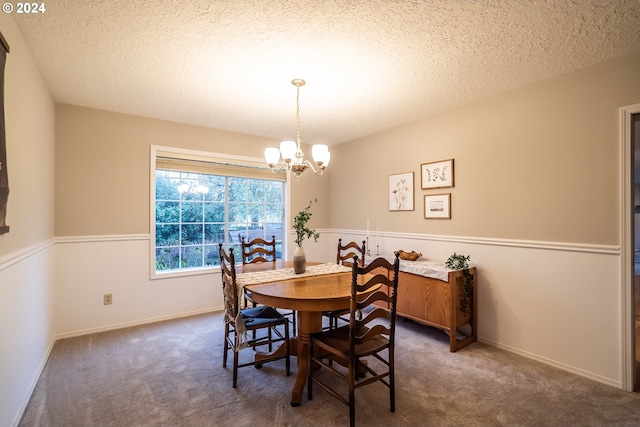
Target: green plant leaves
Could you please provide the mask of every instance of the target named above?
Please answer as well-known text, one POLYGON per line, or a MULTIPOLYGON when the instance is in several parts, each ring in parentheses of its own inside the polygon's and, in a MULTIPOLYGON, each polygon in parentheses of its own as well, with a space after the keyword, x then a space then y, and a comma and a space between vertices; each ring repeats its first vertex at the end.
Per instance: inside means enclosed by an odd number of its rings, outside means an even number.
POLYGON ((320 235, 315 230, 307 227, 307 223, 313 214, 310 211, 311 207, 313 203, 317 203, 317 198, 309 202, 308 206, 297 214, 294 218, 294 224, 293 226, 296 232, 296 237, 295 241, 298 246, 301 246, 305 238, 309 239, 313 238, 316 243, 320 235))

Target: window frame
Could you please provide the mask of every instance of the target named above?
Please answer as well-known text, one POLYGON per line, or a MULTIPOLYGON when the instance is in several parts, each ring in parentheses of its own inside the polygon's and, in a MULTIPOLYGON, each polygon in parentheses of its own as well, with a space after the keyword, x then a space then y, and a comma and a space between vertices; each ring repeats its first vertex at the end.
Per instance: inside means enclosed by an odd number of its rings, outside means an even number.
MULTIPOLYGON (((220 271, 220 266, 206 266, 186 269, 162 271, 156 271, 156 211, 156 161, 158 157, 170 157, 178 159, 215 162, 225 161, 232 163, 236 162, 243 165, 253 165, 265 167, 264 159, 244 156, 202 151, 155 145, 150 145, 149 187, 149 276, 150 280, 179 277, 185 277, 205 274, 220 271)), ((290 175, 288 171, 284 182, 284 198, 283 203, 284 213, 282 239, 282 255, 285 260, 288 256, 288 246, 289 234, 284 224, 290 224, 290 175)))

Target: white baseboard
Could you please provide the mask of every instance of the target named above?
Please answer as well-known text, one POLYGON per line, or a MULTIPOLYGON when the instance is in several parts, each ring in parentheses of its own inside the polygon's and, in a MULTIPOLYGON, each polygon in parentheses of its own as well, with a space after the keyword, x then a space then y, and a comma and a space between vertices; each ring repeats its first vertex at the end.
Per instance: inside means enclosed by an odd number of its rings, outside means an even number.
POLYGON ((178 313, 169 315, 137 320, 133 321, 120 323, 82 330, 74 331, 57 335, 55 337, 55 341, 62 339, 86 335, 96 333, 126 328, 146 324, 198 315, 213 312, 222 311, 224 307, 220 306, 221 307, 213 307, 200 310, 196 310, 188 312, 178 313))
POLYGON ((56 341, 56 339, 52 338, 45 353, 42 358, 39 365, 32 378, 30 384, 19 408, 13 421, 11 425, 12 427, 16 427, 18 426, 38 382, 46 364, 56 341))
POLYGON ((573 367, 572 366, 560 363, 553 360, 506 345, 478 336, 478 341, 492 346, 524 357, 577 375, 583 377, 590 379, 594 381, 621 389, 622 385, 620 381, 617 381, 594 374, 590 372, 573 367))

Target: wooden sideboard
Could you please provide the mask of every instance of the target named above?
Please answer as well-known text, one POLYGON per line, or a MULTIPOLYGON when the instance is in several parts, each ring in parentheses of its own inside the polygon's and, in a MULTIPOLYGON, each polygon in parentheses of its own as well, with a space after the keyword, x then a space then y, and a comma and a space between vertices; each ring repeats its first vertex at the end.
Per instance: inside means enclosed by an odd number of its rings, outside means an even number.
POLYGON ((401 271, 399 272, 398 287, 397 315, 420 323, 438 328, 448 332, 450 339, 450 351, 454 352, 468 345, 477 340, 477 288, 478 284, 476 267, 468 269, 473 276, 474 285, 469 308, 465 313, 461 307, 461 300, 464 295, 465 276, 461 270, 448 272, 448 280, 446 281, 401 271), (465 326, 467 335, 461 335, 458 329, 465 326))
POLYGON ((461 310, 461 299, 464 295, 465 278, 462 271, 452 271, 448 273, 448 282, 405 272, 399 272, 398 288, 397 314, 420 323, 436 327, 449 332, 450 340, 450 351, 454 352, 468 345, 477 340, 477 272, 475 267, 469 269, 474 279, 473 292, 470 303, 470 308, 466 313, 461 310), (468 325, 470 335, 459 340, 458 328, 468 325))

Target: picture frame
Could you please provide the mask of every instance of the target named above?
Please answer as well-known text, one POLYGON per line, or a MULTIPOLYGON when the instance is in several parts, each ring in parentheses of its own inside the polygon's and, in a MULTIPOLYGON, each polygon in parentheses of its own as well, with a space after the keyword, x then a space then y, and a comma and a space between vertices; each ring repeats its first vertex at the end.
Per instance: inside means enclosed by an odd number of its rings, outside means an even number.
POLYGON ((425 219, 451 219, 451 193, 445 193, 441 194, 424 195, 424 213, 425 219))
POLYGON ((454 187, 454 158, 440 161, 421 164, 421 189, 430 189, 454 187))
POLYGON ((389 175, 389 187, 388 191, 389 211, 414 211, 414 172, 408 172, 406 173, 402 173, 389 175))

